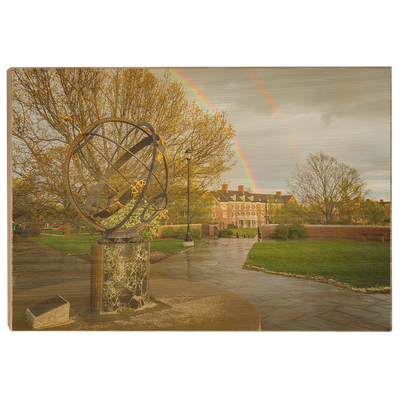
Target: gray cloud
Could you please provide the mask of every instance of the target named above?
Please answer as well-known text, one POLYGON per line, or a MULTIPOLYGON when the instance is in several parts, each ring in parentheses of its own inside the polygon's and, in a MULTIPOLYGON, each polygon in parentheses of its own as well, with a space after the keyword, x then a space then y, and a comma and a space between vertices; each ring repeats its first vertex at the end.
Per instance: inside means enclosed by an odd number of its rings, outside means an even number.
MULTIPOLYGON (((296 163, 300 162, 299 155, 305 157, 309 154, 320 150, 357 169, 369 184, 373 197, 386 198, 386 193, 390 184, 390 68, 266 68, 256 69, 257 75, 270 95, 265 95, 257 86, 248 68, 183 68, 183 72, 194 84, 215 108, 227 111, 229 121, 236 131, 237 140, 249 161, 260 187, 265 188, 275 187, 285 191, 287 180, 296 163)), ((227 181, 231 181, 233 186, 244 184, 250 187, 250 182, 242 166, 238 165, 224 177, 227 181)), ((193 99, 193 94, 188 90, 188 98, 193 99)))

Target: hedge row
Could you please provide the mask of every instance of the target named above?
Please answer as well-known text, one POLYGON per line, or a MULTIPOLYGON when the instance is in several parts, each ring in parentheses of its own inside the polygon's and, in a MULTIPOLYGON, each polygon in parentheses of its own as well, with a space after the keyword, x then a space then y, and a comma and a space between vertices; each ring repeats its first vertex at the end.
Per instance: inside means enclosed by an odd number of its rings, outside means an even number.
MULTIPOLYGON (((172 228, 168 228, 163 231, 163 238, 172 238, 185 239, 187 235, 187 227, 181 227, 176 230, 171 227, 172 228)), ((201 230, 196 228, 190 229, 191 237, 194 239, 200 239, 201 237, 201 230)))
POLYGON ((276 229, 275 234, 271 234, 269 238, 276 238, 286 240, 289 238, 295 240, 299 238, 300 237, 307 237, 308 235, 307 230, 304 225, 291 225, 289 226, 281 225, 276 227, 276 229))

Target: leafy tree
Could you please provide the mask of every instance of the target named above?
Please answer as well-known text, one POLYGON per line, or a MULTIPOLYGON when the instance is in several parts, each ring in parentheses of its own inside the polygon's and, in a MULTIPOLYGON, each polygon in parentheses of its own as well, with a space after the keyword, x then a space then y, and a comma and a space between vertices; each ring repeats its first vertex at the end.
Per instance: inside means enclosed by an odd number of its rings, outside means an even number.
POLYGON ((385 221, 386 222, 390 222, 391 220, 391 204, 389 203, 384 205, 386 214, 385 221))
POLYGON ((349 214, 352 206, 349 202, 349 199, 361 198, 368 193, 365 182, 357 171, 346 164, 340 163, 334 158, 326 155, 321 151, 315 154, 310 154, 305 165, 297 166, 291 176, 291 180, 287 181, 287 185, 301 206, 293 208, 293 211, 310 223, 319 224, 329 224, 334 222, 341 215, 349 214))
POLYGON ((363 224, 374 224, 379 223, 384 221, 386 217, 386 212, 385 207, 377 202, 370 201, 366 201, 362 200, 360 203, 359 208, 357 214, 358 220, 363 224))
MULTIPOLYGON (((13 144, 13 174, 21 180, 42 187, 63 218, 70 221, 76 214, 68 200, 64 186, 63 173, 66 153, 75 137, 88 125, 102 118, 113 117, 127 118, 135 122, 149 122, 165 141, 167 147, 166 154, 168 161, 172 186, 185 187, 187 183, 187 165, 184 152, 190 147, 194 153, 191 163, 191 182, 195 190, 203 190, 208 187, 216 188, 220 185, 222 173, 230 169, 235 163, 234 152, 230 144, 235 132, 226 119, 226 113, 217 111, 213 114, 205 111, 194 102, 190 103, 186 99, 184 87, 172 79, 167 71, 160 80, 148 69, 64 68, 17 68, 12 70, 13 115, 12 122, 13 144)), ((85 191, 90 179, 83 171, 83 160, 78 160, 73 185, 82 187, 77 195, 85 191)), ((95 172, 99 167, 95 158, 88 157, 88 163, 95 172)), ((121 138, 123 133, 120 125, 116 124, 114 138, 121 138)), ((104 141, 102 150, 106 155, 109 150, 108 142, 104 141)))
POLYGON ((303 207, 296 202, 290 202, 292 203, 287 203, 277 207, 271 220, 270 221, 271 223, 284 224, 288 224, 293 223, 297 224, 304 223, 304 219, 301 216, 301 212, 298 208, 303 207))
MULTIPOLYGON (((190 223, 212 223, 211 209, 214 198, 209 191, 195 190, 192 186, 190 189, 190 223)), ((177 186, 170 188, 169 192, 170 198, 167 211, 168 216, 167 223, 170 224, 187 224, 187 188, 183 187, 175 187, 177 186)))

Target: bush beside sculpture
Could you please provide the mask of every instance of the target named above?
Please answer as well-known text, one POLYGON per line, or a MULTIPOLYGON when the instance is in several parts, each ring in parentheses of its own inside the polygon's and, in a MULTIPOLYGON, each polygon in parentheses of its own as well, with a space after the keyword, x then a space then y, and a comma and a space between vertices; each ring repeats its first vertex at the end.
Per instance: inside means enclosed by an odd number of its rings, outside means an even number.
POLYGON ((168 228, 164 230, 162 234, 163 234, 163 238, 171 238, 176 236, 176 231, 172 228, 168 228))
MULTIPOLYGON (((171 238, 186 239, 187 233, 187 227, 181 227, 176 230, 172 228, 168 228, 163 231, 163 238, 171 238)), ((196 228, 192 228, 190 229, 191 237, 194 239, 200 239, 201 237, 201 230, 196 228)))
POLYGON ((223 238, 229 238, 233 235, 233 231, 230 229, 224 229, 220 231, 220 237, 223 238))

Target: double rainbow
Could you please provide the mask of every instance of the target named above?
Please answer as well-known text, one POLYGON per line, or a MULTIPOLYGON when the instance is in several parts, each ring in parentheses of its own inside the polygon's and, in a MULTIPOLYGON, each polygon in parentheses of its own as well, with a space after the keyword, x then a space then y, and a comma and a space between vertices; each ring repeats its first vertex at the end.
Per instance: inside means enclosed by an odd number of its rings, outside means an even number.
MULTIPOLYGON (((188 90, 205 106, 207 110, 215 116, 219 121, 223 127, 223 121, 221 121, 216 112, 216 108, 211 104, 210 100, 206 98, 190 79, 178 68, 172 68, 171 71, 172 76, 178 79, 184 86, 188 90)), ((252 189, 256 193, 260 191, 253 169, 250 164, 250 163, 243 150, 239 144, 237 138, 233 138, 235 139, 231 139, 232 145, 239 160, 239 162, 250 182, 252 189)))

